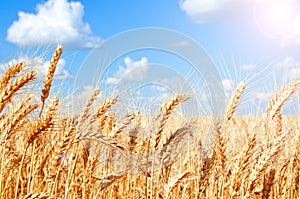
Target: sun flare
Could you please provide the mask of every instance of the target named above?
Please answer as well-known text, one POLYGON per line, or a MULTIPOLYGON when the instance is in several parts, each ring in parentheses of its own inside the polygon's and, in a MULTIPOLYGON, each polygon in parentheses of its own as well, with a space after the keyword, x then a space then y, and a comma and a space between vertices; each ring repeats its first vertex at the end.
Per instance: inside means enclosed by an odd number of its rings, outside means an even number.
POLYGON ((295 19, 298 14, 300 14, 300 3, 296 0, 256 0, 254 8, 254 16, 257 27, 264 33, 269 36, 273 38, 279 38, 283 33, 295 19))

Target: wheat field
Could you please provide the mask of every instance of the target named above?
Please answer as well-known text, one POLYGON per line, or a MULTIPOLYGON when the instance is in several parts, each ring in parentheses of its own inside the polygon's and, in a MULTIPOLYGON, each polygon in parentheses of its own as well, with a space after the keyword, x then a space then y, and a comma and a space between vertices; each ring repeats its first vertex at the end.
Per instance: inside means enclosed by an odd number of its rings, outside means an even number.
POLYGON ((96 100, 101 91, 95 90, 90 98, 86 100, 86 105, 79 115, 72 116, 59 114, 61 99, 55 96, 49 95, 57 63, 62 53, 62 46, 58 46, 54 53, 38 96, 34 94, 24 95, 24 90, 36 83, 37 71, 28 68, 23 61, 10 66, 0 80, 1 95, 0 100, 0 142, 0 193, 1 198, 67 198, 177 198, 299 198, 300 146, 300 117, 283 115, 282 110, 286 101, 297 92, 300 81, 294 81, 280 90, 269 102, 263 116, 235 116, 235 111, 247 86, 244 82, 240 82, 226 106, 224 120, 213 123, 213 134, 216 140, 208 147, 204 147, 207 132, 210 127, 209 118, 201 117, 184 122, 182 126, 177 124, 184 116, 175 113, 176 108, 190 99, 188 95, 176 95, 162 105, 155 118, 146 118, 139 112, 129 112, 118 118, 110 108, 119 102, 117 97, 102 99, 102 103, 96 105, 96 100), (190 147, 183 153, 177 153, 188 138, 193 138, 190 147), (124 158, 122 154, 130 154, 131 159, 124 158), (151 136, 140 136, 146 132, 151 132, 151 136), (173 156, 172 160, 164 164, 167 158, 173 156), (155 161, 150 154, 154 154, 158 157, 155 161))

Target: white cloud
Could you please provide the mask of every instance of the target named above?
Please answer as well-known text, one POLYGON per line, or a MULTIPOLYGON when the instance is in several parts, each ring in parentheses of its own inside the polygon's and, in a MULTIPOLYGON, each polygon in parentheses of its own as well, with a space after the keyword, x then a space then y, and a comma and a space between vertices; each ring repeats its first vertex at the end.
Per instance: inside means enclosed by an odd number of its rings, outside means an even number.
POLYGON ((57 43, 62 43, 67 48, 91 48, 96 46, 100 42, 100 38, 93 35, 89 25, 83 21, 84 9, 83 5, 79 2, 69 2, 66 0, 49 0, 44 3, 37 5, 37 14, 27 13, 20 11, 18 14, 19 18, 10 26, 7 32, 7 40, 11 42, 22 46, 43 45, 57 45, 57 43))
POLYGON ((79 100, 75 102, 81 102, 81 103, 85 102, 91 97, 93 93, 96 89, 96 88, 91 85, 86 85, 88 86, 84 86, 82 91, 77 95, 76 100, 79 100))
POLYGON ((299 62, 298 68, 292 68, 289 72, 289 79, 293 80, 297 80, 295 79, 299 80, 300 78, 300 64, 299 62))
MULTIPOLYGON (((55 79, 69 79, 73 77, 65 68, 66 62, 64 59, 60 59, 57 64, 55 73, 54 78, 55 79)), ((41 74, 46 75, 47 75, 48 70, 49 66, 50 60, 49 61, 45 61, 39 68, 41 74)))
POLYGON ((270 100, 274 95, 274 93, 270 92, 256 91, 257 92, 253 92, 252 95, 257 99, 258 99, 259 102, 266 102, 270 100))
POLYGON ((151 89, 152 87, 152 90, 160 92, 166 92, 167 90, 168 89, 162 86, 158 85, 153 84, 155 85, 152 85, 151 89))
POLYGON ((278 69, 283 68, 292 68, 299 67, 299 65, 300 63, 295 60, 295 58, 291 57, 286 57, 283 61, 275 64, 274 67, 274 68, 278 69))
POLYGON ((250 71, 256 69, 257 66, 254 64, 243 64, 241 67, 242 70, 246 71, 250 71))
POLYGON ((234 88, 235 84, 234 86, 234 81, 230 79, 224 79, 223 81, 222 79, 223 88, 224 86, 224 90, 227 94, 227 92, 231 92, 234 88))
POLYGON ((182 10, 183 10, 190 16, 198 23, 205 23, 211 21, 217 21, 231 19, 235 18, 237 16, 242 16, 245 11, 249 10, 249 6, 254 1, 252 0, 185 0, 180 2, 180 6, 182 10))
POLYGON ((274 65, 274 69, 276 70, 280 70, 281 76, 283 75, 287 76, 287 79, 290 80, 300 79, 300 61, 294 60, 296 59, 292 57, 288 57, 283 60, 283 61, 278 63, 274 65))
POLYGON ((121 66, 119 66, 118 70, 114 76, 107 79, 106 82, 108 84, 117 84, 123 78, 125 78, 129 80, 135 80, 139 81, 144 79, 145 77, 145 73, 147 72, 148 68, 148 59, 144 57, 139 61, 133 61, 131 58, 127 57, 124 60, 125 66, 126 64, 125 68, 121 66), (139 69, 132 73, 130 72, 134 70, 136 70, 134 69, 139 69))

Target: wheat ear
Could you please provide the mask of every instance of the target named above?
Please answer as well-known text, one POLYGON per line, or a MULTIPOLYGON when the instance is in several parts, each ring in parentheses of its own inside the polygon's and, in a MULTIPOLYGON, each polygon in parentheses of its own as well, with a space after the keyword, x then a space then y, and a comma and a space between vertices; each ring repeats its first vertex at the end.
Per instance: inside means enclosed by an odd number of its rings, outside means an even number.
POLYGON ((86 120, 89 116, 89 112, 91 107, 96 100, 100 92, 100 90, 96 90, 98 89, 94 90, 93 94, 92 95, 89 99, 85 107, 81 116, 79 124, 82 125, 86 120))
POLYGON ((169 101, 164 104, 160 109, 160 113, 157 117, 156 120, 160 121, 159 122, 158 130, 155 132, 154 145, 153 144, 154 149, 157 149, 159 145, 162 135, 162 133, 166 124, 166 123, 172 112, 179 104, 189 99, 189 96, 185 95, 180 95, 176 96, 169 101))
POLYGON ((37 73, 35 71, 31 71, 26 74, 15 80, 15 82, 14 82, 2 90, 1 94, 0 95, 0 112, 2 111, 6 104, 8 102, 11 100, 12 96, 26 84, 34 80, 37 73))
POLYGON ((74 135, 75 127, 72 126, 68 128, 70 129, 64 131, 62 138, 61 137, 53 151, 52 157, 50 161, 50 169, 49 169, 52 174, 55 170, 55 169, 59 167, 60 161, 59 161, 63 151, 69 146, 70 142, 74 141, 73 140, 72 137, 74 137, 74 135))
POLYGON ((276 171, 275 169, 271 169, 266 176, 265 174, 263 180, 262 199, 263 198, 270 198, 271 193, 273 185, 274 185, 275 179, 276 171))
POLYGON ((63 49, 62 45, 59 45, 56 49, 54 55, 53 55, 48 68, 48 71, 43 83, 43 87, 41 90, 41 97, 42 105, 40 113, 39 117, 40 116, 41 116, 44 106, 45 102, 45 100, 48 98, 50 90, 54 75, 56 68, 57 65, 59 60, 62 53, 62 49, 63 49))
POLYGON ((250 196, 253 191, 255 187, 259 185, 259 179, 260 181, 262 177, 270 165, 277 159, 280 152, 282 148, 282 141, 283 143, 286 137, 286 134, 282 134, 281 136, 277 138, 276 143, 275 141, 274 146, 270 146, 270 150, 269 148, 266 152, 265 150, 258 159, 258 162, 255 164, 253 169, 251 173, 250 174, 249 179, 250 181, 247 188, 246 197, 250 197, 250 196))
POLYGON ((5 74, 6 75, 3 75, 0 81, 0 90, 1 92, 3 88, 8 84, 11 79, 22 70, 25 64, 22 62, 19 63, 9 68, 5 74))
POLYGON ((46 130, 53 125, 55 116, 57 112, 59 100, 56 96, 52 101, 49 106, 44 120, 40 121, 38 121, 37 125, 29 132, 26 143, 27 144, 26 147, 26 149, 40 133, 46 130))
POLYGON ((179 185, 179 183, 185 179, 185 178, 189 177, 190 173, 190 172, 187 171, 182 173, 174 177, 175 178, 171 180, 168 184, 166 196, 166 198, 168 198, 170 194, 175 187, 179 185))
POLYGON ((130 125, 135 118, 135 115, 131 113, 127 113, 121 121, 118 127, 114 129, 114 130, 110 132, 108 137, 111 138, 116 138, 123 132, 126 127, 130 125))
POLYGON ((230 186, 230 193, 232 197, 236 195, 240 189, 241 187, 242 181, 242 177, 243 175, 247 170, 248 169, 251 162, 251 159, 253 155, 257 140, 256 138, 256 134, 254 132, 247 140, 245 149, 243 149, 239 158, 235 163, 235 167, 233 170, 230 181, 231 181, 230 186))
MULTIPOLYGON (((12 118, 11 116, 10 120, 6 120, 4 125, 3 134, 5 136, 5 140, 9 139, 13 134, 15 131, 16 133, 16 128, 22 121, 25 117, 38 107, 38 105, 37 104, 26 106, 22 102, 22 107, 21 105, 20 109, 16 109, 14 113, 13 111, 12 118)), ((4 141, 4 138, 1 140, 4 141)))
POLYGON ((270 117, 273 119, 281 110, 282 105, 283 105, 288 98, 296 92, 300 83, 300 80, 296 80, 292 82, 287 86, 282 89, 269 101, 266 109, 266 113, 270 113, 270 117))
POLYGON ((114 98, 105 100, 99 107, 96 113, 96 117, 99 118, 101 118, 116 102, 117 104, 117 97, 114 98))
POLYGON ((227 106, 225 111, 225 115, 224 126, 227 127, 229 122, 231 119, 236 109, 238 103, 239 103, 241 96, 242 95, 244 91, 246 86, 245 81, 244 83, 243 81, 239 83, 236 89, 231 97, 229 102, 227 106))

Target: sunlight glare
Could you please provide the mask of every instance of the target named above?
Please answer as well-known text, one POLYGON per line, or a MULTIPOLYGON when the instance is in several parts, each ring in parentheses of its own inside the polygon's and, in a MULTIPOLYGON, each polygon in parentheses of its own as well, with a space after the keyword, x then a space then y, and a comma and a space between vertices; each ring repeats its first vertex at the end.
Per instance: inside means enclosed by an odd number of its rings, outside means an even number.
POLYGON ((254 8, 254 16, 256 24, 260 31, 272 38, 278 38, 282 35, 284 31, 293 21, 298 14, 300 14, 299 6, 299 2, 296 0, 256 0, 254 8))

